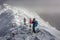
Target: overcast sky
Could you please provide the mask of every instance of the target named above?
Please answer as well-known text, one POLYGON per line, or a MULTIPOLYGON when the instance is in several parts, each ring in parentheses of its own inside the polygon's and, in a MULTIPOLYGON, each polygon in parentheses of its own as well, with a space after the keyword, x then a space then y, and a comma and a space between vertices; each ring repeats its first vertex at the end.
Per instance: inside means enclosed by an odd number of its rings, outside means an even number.
POLYGON ((21 7, 29 8, 37 11, 40 12, 39 10, 43 11, 44 12, 48 11, 49 12, 60 12, 59 9, 60 11, 60 0, 0 0, 0 4, 5 3, 9 4, 10 5, 21 7))
POLYGON ((7 0, 7 2, 6 3, 14 6, 23 7, 29 8, 37 11, 40 12, 39 10, 41 10, 43 12, 60 12, 60 0, 7 0))

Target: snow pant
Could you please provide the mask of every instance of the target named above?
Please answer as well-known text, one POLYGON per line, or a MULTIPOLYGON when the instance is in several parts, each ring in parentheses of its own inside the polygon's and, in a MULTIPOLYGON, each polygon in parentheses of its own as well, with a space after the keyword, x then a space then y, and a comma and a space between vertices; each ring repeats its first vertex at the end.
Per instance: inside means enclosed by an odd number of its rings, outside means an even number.
POLYGON ((36 33, 35 28, 35 26, 33 26, 33 32, 36 33))
POLYGON ((28 26, 31 27, 31 24, 28 26))
POLYGON ((26 22, 24 22, 24 25, 26 25, 26 22))

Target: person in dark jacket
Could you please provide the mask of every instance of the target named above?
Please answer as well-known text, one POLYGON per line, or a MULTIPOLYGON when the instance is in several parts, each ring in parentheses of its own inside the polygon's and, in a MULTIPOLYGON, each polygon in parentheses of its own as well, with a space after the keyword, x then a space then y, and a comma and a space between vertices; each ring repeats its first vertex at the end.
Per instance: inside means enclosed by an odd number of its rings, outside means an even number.
POLYGON ((34 33, 36 33, 35 28, 38 24, 37 20, 36 20, 34 17, 32 22, 33 24, 33 28, 32 28, 34 33))

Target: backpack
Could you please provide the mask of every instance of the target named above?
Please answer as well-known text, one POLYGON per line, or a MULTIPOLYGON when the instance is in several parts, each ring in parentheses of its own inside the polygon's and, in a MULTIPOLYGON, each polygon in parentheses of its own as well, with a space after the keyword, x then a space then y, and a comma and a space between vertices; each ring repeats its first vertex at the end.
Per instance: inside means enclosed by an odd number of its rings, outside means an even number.
POLYGON ((36 20, 35 22, 35 27, 37 27, 38 26, 38 22, 36 20))

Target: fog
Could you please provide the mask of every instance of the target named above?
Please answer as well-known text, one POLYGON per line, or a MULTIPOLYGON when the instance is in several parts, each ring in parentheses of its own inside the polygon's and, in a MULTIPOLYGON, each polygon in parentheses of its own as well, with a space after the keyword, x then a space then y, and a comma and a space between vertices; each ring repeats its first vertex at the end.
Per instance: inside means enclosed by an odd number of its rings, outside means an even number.
POLYGON ((48 21, 51 25, 59 30, 60 30, 60 0, 2 0, 4 1, 0 0, 0 5, 4 3, 6 3, 13 6, 19 7, 23 7, 32 11, 34 11, 38 13, 40 17, 41 17, 46 21, 48 21))

